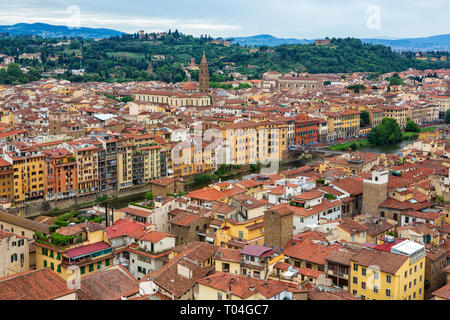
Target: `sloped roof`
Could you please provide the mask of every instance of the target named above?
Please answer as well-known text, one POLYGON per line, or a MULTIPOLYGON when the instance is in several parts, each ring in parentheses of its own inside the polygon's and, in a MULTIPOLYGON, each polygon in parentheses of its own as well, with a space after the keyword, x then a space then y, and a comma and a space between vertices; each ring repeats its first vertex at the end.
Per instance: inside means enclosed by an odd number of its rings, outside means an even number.
POLYGON ((67 287, 67 283, 57 274, 49 268, 39 269, 21 273, 11 276, 0 278, 0 300, 50 300, 62 297, 70 294, 74 292, 74 290, 67 287))
POLYGON ((0 221, 8 222, 9 223, 34 231, 39 231, 43 233, 48 234, 49 232, 49 226, 43 223, 38 222, 25 218, 4 212, 0 211, 0 221))
POLYGON ((77 294, 79 300, 119 300, 123 297, 131 296, 139 293, 139 282, 130 272, 120 265, 116 265, 109 268, 100 270, 94 273, 84 276, 81 280, 81 287, 77 294))
POLYGON ((351 258, 351 261, 353 261, 360 265, 367 267, 374 265, 379 267, 381 271, 392 274, 395 274, 402 265, 408 260, 409 256, 398 254, 392 253, 388 251, 380 250, 372 250, 366 249, 360 251, 351 258))
POLYGON ((78 257, 92 253, 103 250, 111 248, 110 245, 105 242, 101 241, 99 242, 94 243, 86 245, 85 245, 68 250, 65 254, 71 258, 75 258, 78 257))
POLYGON ((287 290, 288 285, 280 281, 269 279, 266 283, 262 280, 245 276, 221 272, 218 272, 198 280, 197 283, 225 292, 231 292, 231 294, 245 299, 258 293, 268 299, 286 290, 287 290))

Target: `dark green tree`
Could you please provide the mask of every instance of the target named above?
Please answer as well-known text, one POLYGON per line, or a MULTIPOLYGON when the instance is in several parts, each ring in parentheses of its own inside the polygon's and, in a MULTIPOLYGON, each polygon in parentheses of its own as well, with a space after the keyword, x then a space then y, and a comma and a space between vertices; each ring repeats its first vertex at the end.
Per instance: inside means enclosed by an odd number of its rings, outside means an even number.
POLYGON ((445 114, 445 122, 446 124, 450 124, 450 108, 448 109, 447 110, 445 114))
POLYGON ((370 117, 369 113, 365 110, 363 112, 362 110, 360 117, 360 121, 361 127, 363 127, 369 125, 370 121, 370 117))
POLYGON ((148 202, 149 201, 153 200, 154 197, 152 191, 148 191, 147 193, 146 191, 145 198, 148 202))
POLYGON ((410 132, 420 132, 420 128, 418 126, 415 122, 408 118, 407 121, 405 129, 405 131, 410 132))
POLYGON ((368 136, 368 140, 371 144, 380 145, 396 143, 402 141, 402 133, 400 127, 395 119, 391 118, 384 118, 381 123, 376 127, 371 130, 368 136))

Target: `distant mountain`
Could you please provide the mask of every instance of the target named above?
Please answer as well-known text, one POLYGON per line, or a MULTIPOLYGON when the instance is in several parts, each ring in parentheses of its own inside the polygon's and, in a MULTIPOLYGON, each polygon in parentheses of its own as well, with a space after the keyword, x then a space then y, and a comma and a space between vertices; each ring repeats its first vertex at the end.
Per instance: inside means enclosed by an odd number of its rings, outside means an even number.
MULTIPOLYGON (((363 42, 373 44, 382 44, 390 47, 396 51, 431 51, 435 50, 446 51, 450 51, 450 34, 444 34, 446 35, 441 35, 419 38, 391 39, 361 39, 363 42)), ((244 46, 268 46, 272 47, 284 44, 307 44, 314 43, 314 40, 302 39, 292 39, 294 38, 287 39, 279 38, 269 35, 255 35, 257 36, 243 37, 234 37, 232 43, 237 43, 244 46)))
POLYGON ((313 43, 315 40, 297 39, 292 39, 294 38, 288 39, 278 38, 271 35, 265 34, 253 36, 245 37, 233 37, 232 43, 237 43, 243 46, 269 46, 271 47, 286 44, 306 44, 313 43))
POLYGON ((443 35, 439 35, 427 37, 417 38, 409 38, 392 40, 386 39, 361 39, 364 43, 379 44, 390 46, 393 50, 400 51, 450 51, 450 34, 445 34, 443 35))
POLYGON ((28 23, 18 23, 18 24, 7 26, 0 26, 0 33, 8 33, 11 35, 33 35, 48 38, 76 37, 89 38, 89 39, 96 38, 105 38, 115 36, 119 36, 124 33, 113 29, 91 28, 84 27, 76 28, 69 28, 66 26, 59 26, 40 23, 26 24, 28 23))

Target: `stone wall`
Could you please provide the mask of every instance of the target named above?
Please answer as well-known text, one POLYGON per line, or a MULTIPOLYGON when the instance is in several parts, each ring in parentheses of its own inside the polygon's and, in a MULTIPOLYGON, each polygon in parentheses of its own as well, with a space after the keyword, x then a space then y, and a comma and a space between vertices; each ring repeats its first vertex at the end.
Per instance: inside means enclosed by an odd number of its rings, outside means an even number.
POLYGON ((364 182, 363 187, 363 195, 362 214, 368 214, 374 216, 378 216, 378 207, 380 203, 387 199, 387 184, 376 184, 364 182))
POLYGON ((275 212, 269 210, 264 213, 264 245, 274 247, 275 249, 279 249, 284 247, 288 241, 292 239, 293 235, 293 218, 292 213, 287 214, 283 216, 275 212))
MULTIPOLYGON (((27 217, 32 217, 48 213, 50 209, 58 208, 62 211, 74 205, 90 202, 96 200, 98 197, 106 195, 110 198, 117 197, 118 199, 128 197, 139 194, 142 194, 142 198, 144 198, 145 192, 152 191, 152 185, 148 184, 146 185, 137 186, 130 189, 120 191, 112 190, 89 195, 53 201, 47 201, 39 200, 26 203, 24 207, 19 207, 11 208, 5 211, 12 213, 17 213, 22 216, 27 217)), ((177 185, 177 191, 183 190, 182 183, 178 182, 177 185)))

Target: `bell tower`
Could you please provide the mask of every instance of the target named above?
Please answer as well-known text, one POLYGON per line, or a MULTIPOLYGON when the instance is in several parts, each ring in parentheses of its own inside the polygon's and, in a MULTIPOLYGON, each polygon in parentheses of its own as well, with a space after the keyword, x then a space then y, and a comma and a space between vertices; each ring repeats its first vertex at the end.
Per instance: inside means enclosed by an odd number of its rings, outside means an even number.
POLYGON ((209 93, 209 74, 208 65, 205 54, 204 52, 203 55, 200 65, 199 78, 199 88, 200 92, 205 94, 209 93))

